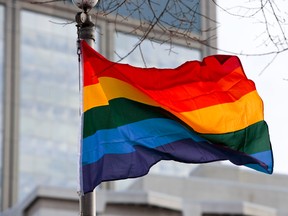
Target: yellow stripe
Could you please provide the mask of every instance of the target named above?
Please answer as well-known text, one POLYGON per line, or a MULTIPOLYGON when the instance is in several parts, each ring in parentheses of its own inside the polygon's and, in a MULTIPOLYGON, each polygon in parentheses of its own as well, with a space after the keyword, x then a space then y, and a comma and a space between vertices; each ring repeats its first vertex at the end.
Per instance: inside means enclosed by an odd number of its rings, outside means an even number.
POLYGON ((173 114, 189 125, 196 131, 200 133, 204 133, 221 134, 235 131, 243 129, 247 127, 264 119, 263 112, 263 104, 261 99, 256 91, 254 91, 247 94, 237 101, 230 103, 221 104, 212 106, 189 112, 176 113, 172 111, 173 114))
POLYGON ((143 93, 136 88, 120 80, 112 78, 103 77, 98 79, 100 83, 84 87, 83 92, 83 110, 84 112, 89 109, 99 106, 108 105, 108 101, 113 99, 122 97, 153 106, 159 106, 159 104, 157 103, 148 96, 143 93))
POLYGON ((112 78, 103 77, 99 79, 101 87, 99 83, 94 85, 88 86, 83 89, 84 93, 83 98, 84 102, 83 106, 84 112, 89 109, 99 106, 108 105, 109 100, 122 97, 153 106, 161 107, 172 113, 187 124, 191 126, 195 131, 202 133, 227 133, 243 129, 250 125, 263 120, 263 106, 262 101, 256 90, 245 95, 237 101, 229 103, 220 104, 188 112, 177 113, 166 107, 161 106, 148 96, 144 94, 134 87, 120 80, 112 78), (103 91, 104 88, 106 95, 106 97, 103 91))
POLYGON ((84 112, 94 107, 108 105, 108 101, 106 97, 104 92, 99 83, 98 84, 90 85, 83 88, 83 112, 84 112))
POLYGON ((159 106, 159 104, 152 99, 147 95, 131 85, 125 82, 114 78, 102 77, 98 79, 105 92, 108 100, 119 98, 123 97, 131 100, 146 104, 153 106, 159 106))

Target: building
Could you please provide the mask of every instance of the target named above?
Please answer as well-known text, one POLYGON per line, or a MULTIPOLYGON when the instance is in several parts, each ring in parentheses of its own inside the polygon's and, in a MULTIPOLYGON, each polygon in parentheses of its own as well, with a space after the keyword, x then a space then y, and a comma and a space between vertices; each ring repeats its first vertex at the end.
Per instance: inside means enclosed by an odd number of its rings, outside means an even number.
MULTIPOLYGON (((233 166, 226 166, 222 164, 213 163, 208 165, 195 167, 187 177, 169 176, 156 174, 148 175, 135 181, 126 191, 101 190, 96 192, 97 202, 97 215, 102 216, 145 216, 149 215, 156 216, 162 215, 169 216, 286 216, 288 213, 287 200, 288 202, 288 177, 284 175, 274 174, 273 177, 263 174, 249 171, 233 166)), ((3 216, 17 215, 21 216, 52 215, 77 215, 78 211, 78 198, 75 191, 61 188, 39 187, 30 194, 25 201, 19 204, 9 211, 5 212, 3 216)))
MULTIPOLYGON (((77 173, 79 121, 79 78, 77 48, 76 47, 77 33, 74 21, 75 14, 79 11, 69 0, 42 4, 46 0, 0 0, 0 102, 0 138, 1 198, 0 196, 1 210, 4 215, 33 215, 40 214, 36 208, 44 211, 47 203, 49 211, 55 213, 59 206, 59 200, 64 201, 74 212, 77 201, 77 173)), ((138 42, 146 31, 153 20, 146 4, 142 5, 141 14, 130 0, 125 7, 117 9, 118 15, 113 12, 117 5, 117 1, 113 0, 111 4, 107 1, 100 0, 100 6, 90 13, 98 15, 94 17, 97 26, 95 48, 109 59, 119 60, 129 54, 123 61, 139 66, 175 67, 189 59, 199 59, 215 52, 212 48, 217 46, 215 35, 216 19, 215 6, 211 1, 188 0, 182 1, 184 6, 187 1, 195 13, 186 12, 187 7, 178 9, 188 16, 188 20, 194 21, 189 24, 173 20, 173 17, 163 16, 162 25, 156 26, 139 46, 138 42), (175 24, 179 29, 178 34, 169 34, 162 31, 166 21, 175 24), (111 7, 109 14, 102 13, 100 8, 111 7)), ((163 178, 161 174, 165 174, 165 179, 175 181, 175 174, 184 179, 194 166, 167 162, 156 165, 151 171, 152 175, 140 180, 120 181, 109 185, 110 191, 99 191, 108 199, 100 201, 99 214, 114 215, 127 205, 129 209, 134 208, 136 212, 148 211, 147 205, 151 212, 157 212, 166 215, 182 215, 182 196, 158 191, 153 189, 152 193, 147 193, 145 188, 135 186, 141 182, 154 182, 153 178, 163 178), (170 198, 175 201, 175 207, 167 208, 170 198), (168 198, 166 205, 160 200, 168 198), (122 198, 127 200, 121 203, 122 198)), ((250 208, 255 202, 247 204, 240 201, 234 205, 240 208, 250 208)), ((163 10, 166 0, 156 6, 156 14, 163 10)), ((234 214, 244 215, 249 213, 239 211, 234 214)), ((171 7, 181 17, 181 13, 177 12, 177 7, 171 7)), ((211 212, 204 211, 203 215, 208 216, 211 212)), ((198 209, 207 205, 203 202, 198 209)), ((191 212, 185 206, 186 212, 191 212)))

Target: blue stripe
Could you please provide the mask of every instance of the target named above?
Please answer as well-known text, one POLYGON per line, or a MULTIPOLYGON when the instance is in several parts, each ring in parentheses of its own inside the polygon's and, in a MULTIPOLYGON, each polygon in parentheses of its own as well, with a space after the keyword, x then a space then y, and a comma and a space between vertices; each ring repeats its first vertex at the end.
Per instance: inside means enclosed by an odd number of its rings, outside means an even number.
POLYGON ((267 172, 268 169, 268 174, 273 172, 273 155, 271 150, 269 150, 267 151, 261 152, 249 155, 255 158, 261 162, 267 165, 267 169, 267 170, 265 170, 263 167, 256 164, 247 164, 246 166, 253 169, 258 170, 258 171, 267 173, 267 172))
POLYGON ((228 160, 237 165, 244 165, 249 164, 251 167, 263 172, 270 173, 265 169, 270 169, 266 165, 254 158, 244 153, 227 148, 223 146, 210 144, 206 142, 195 142, 190 139, 184 139, 154 148, 146 148, 139 145, 135 146, 136 151, 126 154, 115 154, 117 155, 107 154, 95 163, 88 164, 82 167, 83 175, 83 188, 84 194, 91 191, 98 185, 104 181, 117 180, 142 176, 148 173, 151 166, 161 160, 171 160, 188 163, 204 163, 222 160, 228 160))
POLYGON ((195 133, 189 130, 179 123, 173 120, 161 118, 155 118, 141 121, 121 126, 115 129, 100 130, 91 136, 87 137, 83 139, 82 148, 82 165, 90 164, 97 161, 102 158, 106 154, 125 154, 130 153, 135 151, 134 145, 139 145, 144 146, 150 148, 154 148, 183 139, 191 139, 195 141, 195 142, 206 141, 195 133))

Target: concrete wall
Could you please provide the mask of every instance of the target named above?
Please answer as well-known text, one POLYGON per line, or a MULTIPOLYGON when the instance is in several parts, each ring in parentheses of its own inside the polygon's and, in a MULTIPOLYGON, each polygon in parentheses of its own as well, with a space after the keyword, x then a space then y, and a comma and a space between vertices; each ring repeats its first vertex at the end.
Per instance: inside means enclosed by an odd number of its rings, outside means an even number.
MULTIPOLYGON (((96 209, 99 216, 155 216, 181 216, 191 216, 218 215, 271 216, 288 216, 288 189, 285 180, 288 182, 288 176, 276 175, 271 176, 252 173, 232 167, 208 165, 208 167, 201 166, 197 169, 188 177, 178 177, 158 175, 149 175, 143 178, 139 178, 129 190, 120 192, 101 190, 96 192, 96 209)), ((57 188, 38 187, 24 202, 5 212, 2 216, 45 216, 56 215, 62 216, 79 215, 79 205, 77 193, 74 191, 57 188)))
POLYGON ((182 216, 182 212, 173 210, 168 209, 160 208, 156 206, 142 205, 134 205, 128 204, 124 205, 118 204, 108 204, 107 207, 107 211, 103 214, 100 215, 103 216, 110 216, 114 215, 121 216, 149 216, 182 216))
POLYGON ((60 200, 48 198, 39 198, 27 209, 25 211, 23 215, 24 216, 46 216, 51 215, 51 216, 55 215, 67 216, 78 215, 79 209, 78 205, 78 201, 66 200, 60 200))
POLYGON ((263 206, 274 209, 277 209, 279 215, 288 215, 288 177, 283 175, 268 175, 244 170, 225 166, 205 165, 195 170, 195 173, 191 173, 191 177, 181 178, 169 176, 169 178, 165 177, 166 176, 154 175, 146 176, 141 184, 142 190, 168 194, 172 196, 179 197, 194 203, 206 201, 217 202, 245 202, 263 206))

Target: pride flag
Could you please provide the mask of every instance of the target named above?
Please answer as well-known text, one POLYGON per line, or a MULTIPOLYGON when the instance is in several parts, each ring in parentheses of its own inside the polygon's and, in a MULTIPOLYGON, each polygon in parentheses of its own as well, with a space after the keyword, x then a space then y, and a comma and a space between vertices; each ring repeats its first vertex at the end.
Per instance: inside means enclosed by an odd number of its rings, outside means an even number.
POLYGON ((254 83, 245 76, 240 60, 236 56, 220 55, 205 57, 202 62, 196 61, 190 61, 174 69, 140 68, 109 61, 94 50, 85 43, 81 42, 83 73, 83 99, 82 132, 80 166, 80 182, 84 193, 91 192, 100 182, 142 176, 148 173, 149 169, 160 160, 172 160, 187 163, 203 163, 224 160, 228 160, 237 165, 245 165, 259 171, 271 174, 273 170, 273 156, 269 136, 268 127, 263 117, 263 103, 256 90, 254 83))

